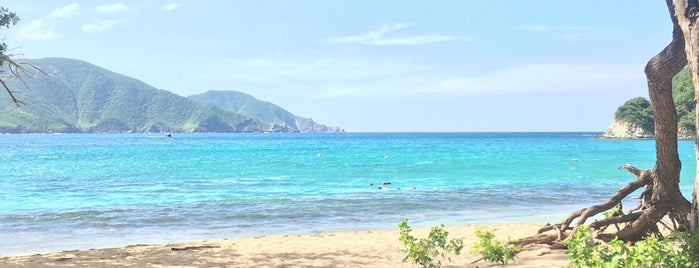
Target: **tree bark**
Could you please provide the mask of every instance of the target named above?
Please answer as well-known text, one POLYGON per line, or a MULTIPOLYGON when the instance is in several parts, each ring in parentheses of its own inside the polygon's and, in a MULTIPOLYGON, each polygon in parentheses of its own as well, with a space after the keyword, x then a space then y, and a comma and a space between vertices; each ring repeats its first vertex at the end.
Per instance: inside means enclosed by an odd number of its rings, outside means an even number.
MULTIPOLYGON (((666 0, 676 20, 672 22, 680 28, 684 36, 683 40, 685 47, 685 51, 689 69, 695 90, 695 106, 696 104, 696 96, 699 96, 699 27, 696 22, 699 18, 699 3, 695 0, 666 0)), ((699 224, 699 202, 698 198, 699 184, 699 168, 695 176, 695 180, 693 196, 693 201, 691 209, 690 226, 691 230, 696 231, 699 224)), ((695 153, 697 166, 699 164, 699 134, 695 139, 695 153)), ((699 115, 695 124, 699 125, 699 115)), ((699 113, 699 109, 697 109, 697 116, 699 113)))
POLYGON ((647 77, 650 101, 654 113, 656 145, 656 166, 651 170, 652 192, 646 210, 639 217, 617 233, 620 239, 627 240, 636 240, 640 238, 669 212, 681 215, 687 215, 689 211, 688 203, 679 190, 679 178, 681 167, 677 147, 677 116, 672 94, 672 79, 687 63, 687 58, 685 52, 685 43, 683 39, 683 32, 677 23, 676 11, 668 5, 673 23, 673 37, 671 43, 657 55, 650 60, 646 66, 645 71, 647 77))

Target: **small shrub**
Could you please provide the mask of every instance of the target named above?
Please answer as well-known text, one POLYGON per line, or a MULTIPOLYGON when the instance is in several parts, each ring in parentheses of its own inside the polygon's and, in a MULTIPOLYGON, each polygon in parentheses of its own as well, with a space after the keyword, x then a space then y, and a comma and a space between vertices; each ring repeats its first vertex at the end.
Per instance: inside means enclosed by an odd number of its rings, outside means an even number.
POLYGON ((688 267, 699 267, 699 262, 697 262, 697 247, 692 248, 692 239, 699 244, 699 235, 691 236, 685 233, 678 233, 666 239, 662 239, 652 236, 637 242, 633 245, 615 238, 610 242, 608 247, 595 246, 589 227, 581 226, 565 244, 567 248, 565 251, 569 258, 571 267, 688 267), (675 247, 679 244, 679 248, 675 247))
POLYGON ((621 211, 621 203, 619 203, 609 210, 603 212, 603 216, 606 218, 612 217, 613 216, 621 211))
POLYGON ((572 267, 578 267, 593 266, 594 262, 593 257, 593 248, 594 242, 591 234, 587 226, 579 226, 577 230, 569 240, 565 242, 566 249, 565 252, 568 256, 572 267))
POLYGON ((515 259, 517 253, 522 248, 518 246, 513 246, 509 244, 509 241, 497 240, 492 232, 486 231, 476 230, 475 234, 480 240, 472 245, 471 254, 478 254, 482 256, 484 260, 494 263, 502 264, 506 264, 515 259))
POLYGON ((450 257, 446 257, 446 253, 451 253, 459 255, 463 247, 463 238, 448 240, 448 233, 443 225, 432 227, 427 238, 416 238, 411 233, 412 230, 408 224, 408 220, 404 219, 399 225, 400 236, 399 240, 404 244, 404 251, 406 255, 403 260, 404 263, 410 260, 424 267, 441 267, 441 259, 446 259, 451 261, 450 257))
POLYGON ((678 256, 669 260, 666 263, 668 267, 672 266, 676 262, 682 263, 686 263, 688 266, 674 266, 677 267, 699 267, 699 231, 698 229, 695 233, 685 232, 674 232, 671 238, 679 242, 680 248, 678 256))

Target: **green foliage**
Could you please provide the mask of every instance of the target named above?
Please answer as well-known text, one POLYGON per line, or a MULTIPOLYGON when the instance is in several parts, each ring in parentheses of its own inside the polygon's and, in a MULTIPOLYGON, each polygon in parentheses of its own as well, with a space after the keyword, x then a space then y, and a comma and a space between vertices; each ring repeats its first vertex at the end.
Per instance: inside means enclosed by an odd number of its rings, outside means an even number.
POLYGON ((246 131, 255 132, 270 131, 273 124, 259 120, 252 120, 248 117, 210 104, 203 104, 167 91, 156 89, 138 80, 99 67, 82 61, 60 58, 33 59, 29 61, 52 75, 25 79, 28 88, 16 79, 8 79, 7 84, 26 104, 17 110, 8 98, 0 98, 0 132, 164 132, 194 131, 199 132, 239 132, 246 131))
MULTIPOLYGON (((0 27, 4 27, 8 28, 13 25, 14 25, 20 20, 14 12, 10 12, 6 7, 0 7, 0 27)), ((3 42, 0 42, 0 65, 2 65, 8 57, 6 53, 7 49, 7 44, 3 42)))
POLYGON ((448 240, 448 233, 443 225, 432 227, 427 238, 417 238, 410 234, 412 230, 408 224, 408 220, 404 219, 399 225, 400 236, 399 240, 403 243, 405 255, 403 262, 410 260, 424 267, 441 267, 441 259, 447 258, 450 262, 452 260, 445 255, 448 253, 459 255, 463 247, 463 238, 448 240))
POLYGON ((16 15, 14 12, 10 12, 9 9, 8 9, 4 7, 0 7, 0 27, 4 27, 8 28, 12 25, 15 25, 20 19, 16 15))
MULTIPOLYGON (((678 127, 682 129, 695 130, 696 108, 694 101, 695 94, 692 79, 690 74, 688 68, 685 68, 673 78, 672 83, 673 98, 678 116, 678 127)), ((618 108, 615 114, 615 119, 619 121, 625 121, 641 127, 647 131, 654 132, 654 125, 652 109, 648 100, 642 97, 636 97, 628 101, 618 108)))
MULTIPOLYGON (((51 76, 38 76, 25 80, 27 87, 17 79, 8 79, 6 82, 16 96, 25 102, 21 109, 17 109, 8 98, 0 98, 0 133, 37 132, 268 132, 288 132, 298 130, 287 123, 274 123, 264 118, 241 113, 252 110, 269 111, 270 118, 274 115, 292 123, 299 118, 275 105, 257 100, 253 97, 242 93, 226 92, 219 94, 204 94, 211 100, 229 101, 233 102, 240 101, 247 107, 239 112, 207 101, 197 101, 193 98, 186 98, 164 90, 156 89, 136 79, 101 68, 83 61, 61 58, 29 59, 30 63, 51 74, 51 76)), ((329 131, 327 126, 313 123, 308 129, 298 129, 304 132, 318 132, 329 131)))
POLYGON ((656 237, 649 237, 644 240, 636 242, 633 246, 630 244, 615 238, 610 242, 608 247, 595 246, 591 233, 588 227, 584 226, 580 226, 572 238, 565 242, 567 248, 565 251, 569 258, 571 267, 684 267, 695 267, 699 266, 699 262, 696 261, 697 256, 696 245, 692 249, 689 241, 694 238, 694 242, 699 241, 696 234, 692 239, 687 235, 674 235, 666 240, 661 240, 656 237), (676 245, 683 245, 678 249, 676 245))
POLYGON ((695 130, 696 106, 694 102, 695 93, 691 76, 687 67, 685 68, 675 76, 672 81, 673 93, 673 98, 677 110, 678 120, 678 127, 695 130))
POLYGON ((295 116, 282 108, 269 102, 261 101, 250 95, 236 91, 208 91, 204 93, 190 96, 187 98, 200 102, 213 104, 230 111, 244 114, 251 117, 270 122, 281 124, 285 124, 296 127, 295 116))
POLYGON ((476 230, 475 234, 480 240, 472 245, 471 254, 478 254, 482 256, 484 260, 494 263, 502 264, 506 264, 514 260, 521 247, 510 245, 509 241, 497 240, 492 232, 486 231, 476 230))
POLYGON ((642 97, 637 97, 627 101, 621 106, 617 110, 615 114, 615 120, 627 122, 651 132, 654 132, 654 127, 653 112, 649 101, 642 97))
POLYGON ((616 205, 611 209, 607 211, 603 212, 603 216, 604 215, 606 219, 607 218, 611 217, 620 212, 621 208, 621 204, 620 203, 616 205))
POLYGON ((683 253, 687 253, 688 259, 688 263, 691 263, 695 265, 695 267, 699 267, 699 229, 693 233, 687 232, 682 232, 674 234, 677 239, 682 242, 680 247, 683 253))
POLYGON ((209 103, 220 107, 226 110, 242 114, 249 117, 259 120, 273 123, 303 132, 325 132, 330 131, 328 126, 316 123, 309 119, 293 115, 292 113, 272 103, 259 100, 252 96, 238 91, 208 91, 204 93, 190 96, 189 99, 202 103, 209 103))
POLYGON ((565 252, 568 256, 570 261, 571 267, 586 267, 591 266, 596 263, 592 258, 594 254, 594 247, 593 249, 594 242, 588 226, 579 226, 578 229, 569 240, 565 242, 566 249, 565 252))

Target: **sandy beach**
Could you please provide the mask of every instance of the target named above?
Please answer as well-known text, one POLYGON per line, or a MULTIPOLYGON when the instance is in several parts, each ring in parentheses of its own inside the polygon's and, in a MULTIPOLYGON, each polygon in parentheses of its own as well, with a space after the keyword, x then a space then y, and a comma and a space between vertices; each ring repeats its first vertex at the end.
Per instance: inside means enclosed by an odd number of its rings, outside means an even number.
MULTIPOLYGON (((398 239, 399 235, 397 228, 393 231, 365 231, 324 233, 304 235, 287 234, 288 235, 222 239, 168 244, 144 245, 140 244, 116 248, 65 251, 52 253, 21 256, 1 256, 0 267, 44 267, 48 266, 63 267, 420 267, 416 264, 403 263, 402 245, 398 239)), ((516 239, 534 234, 542 224, 536 223, 526 224, 504 224, 455 226, 447 228, 450 238, 463 237, 465 248, 461 255, 443 263, 445 267, 489 267, 498 266, 482 261, 471 264, 480 257, 468 253, 475 239, 474 233, 476 229, 493 231, 499 239, 516 239)), ((517 260, 507 267, 563 267, 567 265, 567 256, 560 250, 554 250, 547 254, 540 255, 542 246, 531 246, 519 254, 517 260)), ((429 228, 414 229, 414 236, 425 237, 429 228)))

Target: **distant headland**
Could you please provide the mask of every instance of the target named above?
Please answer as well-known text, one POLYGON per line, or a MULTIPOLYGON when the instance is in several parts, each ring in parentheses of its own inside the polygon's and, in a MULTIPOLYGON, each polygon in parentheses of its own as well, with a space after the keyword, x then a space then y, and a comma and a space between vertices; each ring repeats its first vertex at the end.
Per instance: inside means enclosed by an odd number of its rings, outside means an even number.
POLYGON ((17 79, 8 79, 8 85, 25 104, 18 108, 6 98, 0 98, 3 115, 0 119, 0 133, 112 133, 141 132, 145 133, 202 132, 344 132, 343 128, 319 124, 311 119, 297 116, 275 104, 259 100, 252 96, 238 91, 211 91, 188 97, 184 97, 165 90, 160 90, 134 78, 119 74, 83 61, 64 58, 44 58, 27 60, 51 75, 38 75, 34 78, 24 79, 25 85, 17 79))
MULTIPOLYGON (((627 101, 616 110, 613 122, 604 132, 603 137, 608 138, 631 139, 650 139, 654 138, 654 124, 653 113, 650 102, 645 97, 636 97, 627 101)), ((691 77, 687 68, 685 68, 673 78, 672 84, 673 90, 673 97, 678 116, 678 138, 683 139, 693 139, 696 135, 696 128, 695 123, 696 113, 694 101, 695 96, 693 87, 691 77)))

